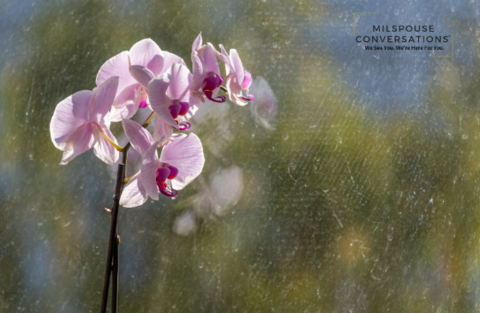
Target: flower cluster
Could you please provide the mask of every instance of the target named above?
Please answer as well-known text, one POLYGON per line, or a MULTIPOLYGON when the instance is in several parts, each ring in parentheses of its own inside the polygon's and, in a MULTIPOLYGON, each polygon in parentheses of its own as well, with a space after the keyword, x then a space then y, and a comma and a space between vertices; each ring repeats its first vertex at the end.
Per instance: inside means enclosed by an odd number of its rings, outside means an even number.
POLYGON ((247 92, 252 80, 250 73, 244 70, 242 63, 235 49, 231 49, 229 55, 221 44, 218 52, 211 43, 203 45, 201 34, 193 41, 191 56, 192 64, 192 73, 181 57, 163 50, 152 39, 145 39, 138 42, 128 51, 124 51, 111 58, 101 66, 96 79, 97 88, 77 92, 60 102, 56 108, 50 124, 50 131, 53 144, 64 153, 60 164, 66 164, 82 153, 93 147, 95 155, 107 164, 112 164, 118 161, 121 152, 126 153, 110 130, 110 122, 122 122, 125 134, 131 145, 142 157, 140 172, 126 179, 127 184, 124 189, 119 203, 125 207, 135 207, 141 205, 150 197, 157 201, 159 193, 175 199, 178 191, 185 187, 201 173, 205 161, 201 141, 195 134, 177 131, 188 131, 191 125, 188 121, 205 101, 226 102, 226 95, 217 95, 222 89, 233 103, 244 106, 255 98, 247 92), (130 119, 139 110, 153 110, 147 122, 143 126, 130 119), (144 128, 153 118, 156 124, 152 134, 144 128), (225 76, 221 75, 218 60, 225 64, 225 76), (159 157, 157 149, 163 148, 159 157))

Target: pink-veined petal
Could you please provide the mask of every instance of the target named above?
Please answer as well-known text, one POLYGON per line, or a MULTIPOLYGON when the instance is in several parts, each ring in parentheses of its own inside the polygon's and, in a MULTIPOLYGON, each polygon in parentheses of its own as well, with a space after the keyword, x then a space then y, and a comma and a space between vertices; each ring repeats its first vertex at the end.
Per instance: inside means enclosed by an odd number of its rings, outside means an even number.
POLYGON ((110 116, 110 121, 115 122, 119 122, 125 119, 129 119, 130 118, 136 113, 138 109, 138 105, 137 105, 133 102, 128 102, 122 107, 118 108, 112 107, 112 109, 109 116, 110 116))
POLYGON ((90 104, 89 113, 90 111, 89 117, 90 121, 100 122, 108 112, 112 106, 115 99, 116 94, 118 86, 118 82, 119 78, 117 77, 112 77, 107 80, 98 87, 94 91, 90 104))
POLYGON ((168 124, 162 119, 157 116, 154 130, 153 134, 153 138, 155 142, 160 142, 160 145, 163 146, 167 144, 170 140, 171 137, 173 133, 173 129, 171 125, 168 124))
POLYGON ((111 77, 115 76, 119 76, 119 81, 118 85, 117 96, 126 87, 135 83, 136 83, 135 79, 131 75, 129 71, 130 64, 129 61, 129 55, 128 51, 124 51, 111 58, 102 65, 97 75, 96 83, 98 87, 111 77))
POLYGON ((217 61, 217 57, 214 50, 213 46, 209 45, 204 45, 198 52, 203 64, 203 69, 205 74, 209 72, 212 72, 220 76, 220 72, 219 67, 217 61))
POLYGON ((171 114, 168 107, 172 104, 172 100, 165 94, 170 84, 171 76, 168 72, 163 74, 151 80, 148 87, 149 93, 149 98, 152 109, 157 115, 174 128, 178 129, 178 126, 171 114))
POLYGON ((68 139, 65 143, 63 156, 60 164, 64 165, 71 161, 77 156, 82 153, 92 148, 95 143, 95 138, 93 132, 93 127, 91 123, 86 123, 78 128, 68 139))
POLYGON ((88 122, 88 116, 89 104, 93 93, 92 91, 84 90, 76 93, 61 101, 56 107, 50 123, 50 132, 52 141, 56 148, 63 150, 65 143, 72 134, 82 125, 88 122))
POLYGON ((132 120, 122 120, 123 127, 126 135, 133 148, 137 151, 143 156, 148 149, 154 142, 149 132, 138 123, 132 120))
POLYGON ((126 174, 125 172, 126 177, 130 177, 134 175, 140 171, 143 158, 135 149, 129 149, 128 151, 126 165, 126 174))
POLYGON ((192 75, 186 66, 179 64, 173 64, 169 71, 172 76, 172 79, 169 86, 168 91, 169 97, 174 100, 179 100, 187 103, 190 99, 190 83, 192 79, 192 75))
POLYGON ((150 38, 144 39, 138 42, 133 45, 129 52, 131 64, 129 65, 138 65, 146 67, 152 71, 156 75, 160 74, 161 71, 164 66, 164 58, 163 53, 158 45, 152 40, 150 38))
POLYGON ((180 57, 174 54, 167 51, 163 51, 164 62, 162 72, 160 73, 164 73, 169 70, 170 67, 174 64, 181 64, 186 66, 186 65, 183 59, 180 57))
POLYGON ((140 174, 137 174, 132 178, 124 188, 120 200, 120 205, 128 208, 137 207, 145 203, 148 198, 148 194, 143 184, 140 174))
POLYGON ((236 82, 240 87, 240 89, 241 89, 244 79, 244 70, 243 65, 239 56, 236 50, 237 49, 231 49, 230 52, 230 57, 235 74, 237 79, 236 82))
POLYGON ((202 46, 202 39, 201 32, 195 39, 193 42, 192 47, 192 52, 199 50, 202 46))
POLYGON ((119 151, 114 148, 102 135, 100 132, 100 129, 106 134, 109 139, 118 145, 118 143, 116 139, 110 131, 105 125, 99 125, 95 123, 93 132, 96 140, 96 142, 93 148, 95 155, 101 160, 106 163, 110 165, 114 164, 119 158, 119 151))
POLYGON ((155 76, 152 71, 145 67, 137 65, 132 65, 130 68, 130 72, 133 77, 141 84, 146 88, 148 88, 148 84, 153 77, 155 76))
POLYGON ((158 187, 156 183, 156 171, 160 165, 156 153, 157 148, 159 143, 156 142, 150 146, 147 150, 143 156, 143 160, 141 168, 141 176, 142 182, 149 196, 154 200, 158 200, 158 187))
POLYGON ((118 122, 131 117, 137 112, 138 108, 138 104, 136 100, 137 94, 138 89, 141 85, 136 83, 127 87, 118 95, 113 104, 109 117, 110 121, 114 122, 118 122))
POLYGON ((224 47, 221 43, 220 46, 221 50, 219 53, 215 48, 214 50, 218 58, 225 64, 226 68, 226 74, 227 76, 230 72, 232 68, 232 67, 229 56, 224 47))
POLYGON ((172 180, 172 187, 177 190, 182 189, 197 177, 202 171, 205 160, 203 152, 203 148, 200 139, 195 134, 191 133, 188 136, 184 134, 173 137, 171 142, 164 147, 161 154, 160 159, 161 162, 166 163, 177 168, 178 170, 178 174, 176 178, 172 180))
POLYGON ((191 89, 194 90, 199 90, 202 86, 204 78, 204 72, 202 62, 200 58, 197 54, 196 52, 192 52, 192 57, 191 55, 192 61, 192 72, 193 70, 191 89))
POLYGON ((233 78, 230 78, 227 82, 226 84, 229 96, 229 98, 233 103, 238 105, 240 106, 244 106, 248 104, 248 102, 240 98, 241 94, 241 90, 239 86, 234 82, 233 78))
POLYGON ((157 116, 155 121, 155 128, 153 131, 153 140, 156 142, 160 142, 160 146, 164 146, 165 145, 170 141, 170 137, 172 137, 173 133, 173 128, 162 119, 157 116))

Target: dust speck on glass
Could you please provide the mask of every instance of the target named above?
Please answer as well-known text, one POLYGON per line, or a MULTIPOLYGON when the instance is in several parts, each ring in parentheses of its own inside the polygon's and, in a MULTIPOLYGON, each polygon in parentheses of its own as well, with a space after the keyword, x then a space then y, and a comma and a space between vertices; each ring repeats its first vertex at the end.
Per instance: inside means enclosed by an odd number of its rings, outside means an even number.
POLYGON ((0 137, 0 213, 0 312, 98 312, 103 300, 109 311, 142 312, 473 312, 480 311, 480 143, 479 76, 480 8, 475 1, 396 0, 380 2, 371 0, 225 1, 135 1, 9 0, 0 9, 0 137), (444 54, 414 50, 367 50, 352 34, 371 36, 372 25, 433 25, 436 35, 453 39, 444 54), (104 300, 106 275, 109 298, 104 300), (116 227, 111 229, 113 215, 117 214, 116 227))

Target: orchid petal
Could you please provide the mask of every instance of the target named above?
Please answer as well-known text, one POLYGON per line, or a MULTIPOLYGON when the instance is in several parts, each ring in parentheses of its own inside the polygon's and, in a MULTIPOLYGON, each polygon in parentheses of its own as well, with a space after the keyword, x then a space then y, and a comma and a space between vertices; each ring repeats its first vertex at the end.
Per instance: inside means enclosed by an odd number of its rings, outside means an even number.
POLYGON ((221 52, 218 52, 215 48, 214 50, 218 58, 225 64, 226 68, 226 74, 227 76, 230 72, 232 67, 229 56, 228 55, 223 45, 221 44, 220 43, 221 52))
POLYGON ((115 122, 119 122, 125 119, 129 119, 130 118, 136 113, 138 109, 138 105, 137 104, 136 106, 134 102, 130 102, 126 104, 125 105, 125 106, 118 108, 112 107, 112 109, 109 116, 110 116, 110 121, 115 122))
POLYGON ((61 101, 57 106, 50 122, 50 132, 52 141, 56 148, 63 150, 68 139, 80 126, 88 122, 88 113, 90 100, 93 94, 92 91, 84 90, 76 93, 61 101))
POLYGON ((153 79, 155 75, 152 71, 145 67, 137 65, 132 65, 130 68, 130 72, 133 77, 141 84, 146 88, 148 88, 148 83, 149 83, 151 79, 153 79))
POLYGON ((169 142, 171 137, 173 133, 173 129, 172 126, 163 121, 164 120, 156 116, 156 121, 154 130, 153 134, 153 138, 155 142, 160 142, 160 145, 165 145, 169 142))
POLYGON ((163 75, 158 76, 151 80, 148 86, 149 94, 149 98, 152 109, 157 115, 174 128, 178 129, 178 125, 174 119, 170 114, 169 107, 172 103, 171 99, 165 94, 169 86, 171 81, 171 76, 167 73, 161 74, 163 75))
POLYGON ((158 188, 156 182, 156 171, 160 166, 159 161, 156 155, 156 151, 159 143, 156 142, 150 146, 147 150, 143 156, 143 160, 141 168, 141 177, 143 185, 149 196, 154 200, 158 200, 158 188))
POLYGON ((137 207, 141 205, 146 202, 148 198, 148 194, 144 186, 140 175, 138 174, 134 176, 124 188, 120 200, 120 205, 128 208, 137 207))
POLYGON ((110 131, 105 125, 101 125, 95 124, 93 132, 95 137, 96 141, 95 145, 93 146, 94 154, 101 160, 106 163, 110 165, 114 164, 119 158, 119 152, 103 137, 100 131, 103 131, 108 138, 116 144, 119 145, 116 139, 110 131))
POLYGON ((170 83, 168 90, 170 99, 173 99, 185 102, 188 102, 190 99, 190 91, 189 87, 192 79, 192 75, 186 66, 179 64, 173 64, 169 71, 173 77, 170 83))
POLYGON ((174 64, 181 64, 186 66, 186 65, 183 59, 180 57, 174 54, 167 51, 163 51, 163 55, 164 59, 163 68, 161 73, 164 73, 169 70, 170 67, 174 64))
POLYGON ((154 142, 149 132, 138 123, 132 120, 127 119, 122 121, 123 127, 126 135, 133 148, 137 151, 143 156, 148 149, 154 142))
POLYGON ((65 143, 63 156, 60 164, 64 165, 71 161, 77 156, 93 147, 95 140, 93 133, 93 127, 90 123, 86 123, 78 128, 68 139, 65 143))
POLYGON ((97 86, 99 86, 109 79, 111 77, 115 76, 119 76, 119 79, 117 92, 117 96, 122 92, 124 88, 137 82, 135 80, 131 75, 129 71, 130 64, 129 59, 129 55, 128 51, 124 51, 111 58, 102 65, 97 75, 96 82, 97 86))
POLYGON ((252 78, 250 73, 246 71, 244 71, 244 80, 242 86, 241 86, 243 90, 248 90, 252 82, 252 78))
POLYGON ((137 112, 138 108, 138 104, 136 102, 137 91, 141 84, 136 83, 127 87, 118 95, 113 104, 109 117, 110 121, 114 122, 118 122, 131 117, 137 112))
POLYGON ((237 79, 237 83, 240 87, 240 90, 243 84, 244 78, 244 70, 243 65, 239 56, 236 50, 237 49, 231 49, 230 52, 230 57, 235 74, 237 79))
POLYGON ((202 46, 202 39, 201 32, 195 39, 192 45, 192 52, 199 50, 202 46))
POLYGON ((241 90, 239 90, 239 86, 236 84, 232 78, 230 78, 227 82, 226 84, 228 92, 229 98, 234 104, 236 104, 240 106, 244 106, 248 104, 248 102, 241 99, 238 95, 240 92, 241 94, 241 90))
POLYGON ((192 90, 196 90, 201 89, 204 78, 204 72, 202 62, 200 58, 196 53, 197 52, 193 52, 192 55, 192 67, 193 75, 191 87, 192 90))
POLYGON ((110 78, 103 83, 97 88, 94 91, 90 104, 89 113, 90 121, 100 122, 108 112, 112 106, 114 101, 117 90, 119 77, 115 76, 110 78))
POLYGON ((126 170, 125 175, 126 177, 130 177, 134 175, 139 172, 141 168, 141 164, 143 160, 143 157, 134 149, 129 149, 127 154, 127 158, 125 166, 126 166, 126 170))
POLYGON ((171 142, 164 147, 161 154, 160 159, 161 162, 166 163, 177 168, 178 170, 178 174, 176 178, 172 180, 172 188, 178 190, 182 189, 197 177, 202 171, 205 160, 202 145, 200 139, 195 134, 191 133, 188 136, 184 134, 173 137, 171 142))
POLYGON ((204 45, 198 52, 203 64, 204 73, 213 72, 218 75, 220 76, 220 72, 219 67, 217 62, 217 58, 213 47, 212 45, 204 45))
POLYGON ((144 39, 138 42, 133 45, 129 52, 131 63, 130 65, 139 65, 145 67, 149 69, 156 75, 160 74, 162 69, 164 66, 164 58, 163 53, 158 45, 152 40, 148 38, 149 39, 144 39))

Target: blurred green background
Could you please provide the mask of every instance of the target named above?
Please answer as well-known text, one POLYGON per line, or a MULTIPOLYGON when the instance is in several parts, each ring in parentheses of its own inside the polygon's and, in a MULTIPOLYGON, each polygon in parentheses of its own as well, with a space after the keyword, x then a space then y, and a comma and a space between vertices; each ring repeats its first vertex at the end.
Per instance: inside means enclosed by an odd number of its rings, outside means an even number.
MULTIPOLYGON (((397 66, 407 66, 422 79, 423 89, 398 105, 382 104, 357 88, 342 74, 355 60, 367 66, 372 54, 357 47, 350 35, 355 9, 342 0, 340 8, 334 1, 152 1, 2 1, 0 107, 0 312, 99 312, 111 216, 103 208, 111 206, 114 184, 113 169, 95 158, 91 150, 65 166, 60 166, 61 152, 50 143, 49 124, 57 103, 78 90, 95 88, 95 75, 106 60, 144 38, 152 38, 163 49, 183 57, 189 66, 192 40, 202 31, 204 41, 237 49, 247 70, 255 77, 262 76, 272 89, 257 87, 256 92, 273 92, 276 102, 259 100, 246 107, 205 103, 194 122, 194 130, 204 144, 206 161, 203 173, 173 201, 165 197, 134 209, 121 209, 119 217, 120 250, 120 312, 480 312, 480 133, 478 45, 478 15, 466 16, 465 8, 444 16, 449 28, 471 45, 462 49, 471 51, 470 58, 433 59, 422 53, 407 54, 404 60, 379 58, 368 74, 369 79, 379 75, 375 68, 393 72, 397 66), (327 35, 322 30, 338 28, 338 32, 327 35), (338 49, 350 49, 346 56, 338 49)), ((402 3, 397 1, 382 7, 385 12, 402 3)), ((443 9, 444 2, 422 2, 443 9)), ((406 85, 396 93, 408 93, 413 86, 406 85)), ((122 129, 116 124, 112 129, 119 137, 122 129)), ((379 90, 387 94, 392 91, 381 86, 379 90)))

